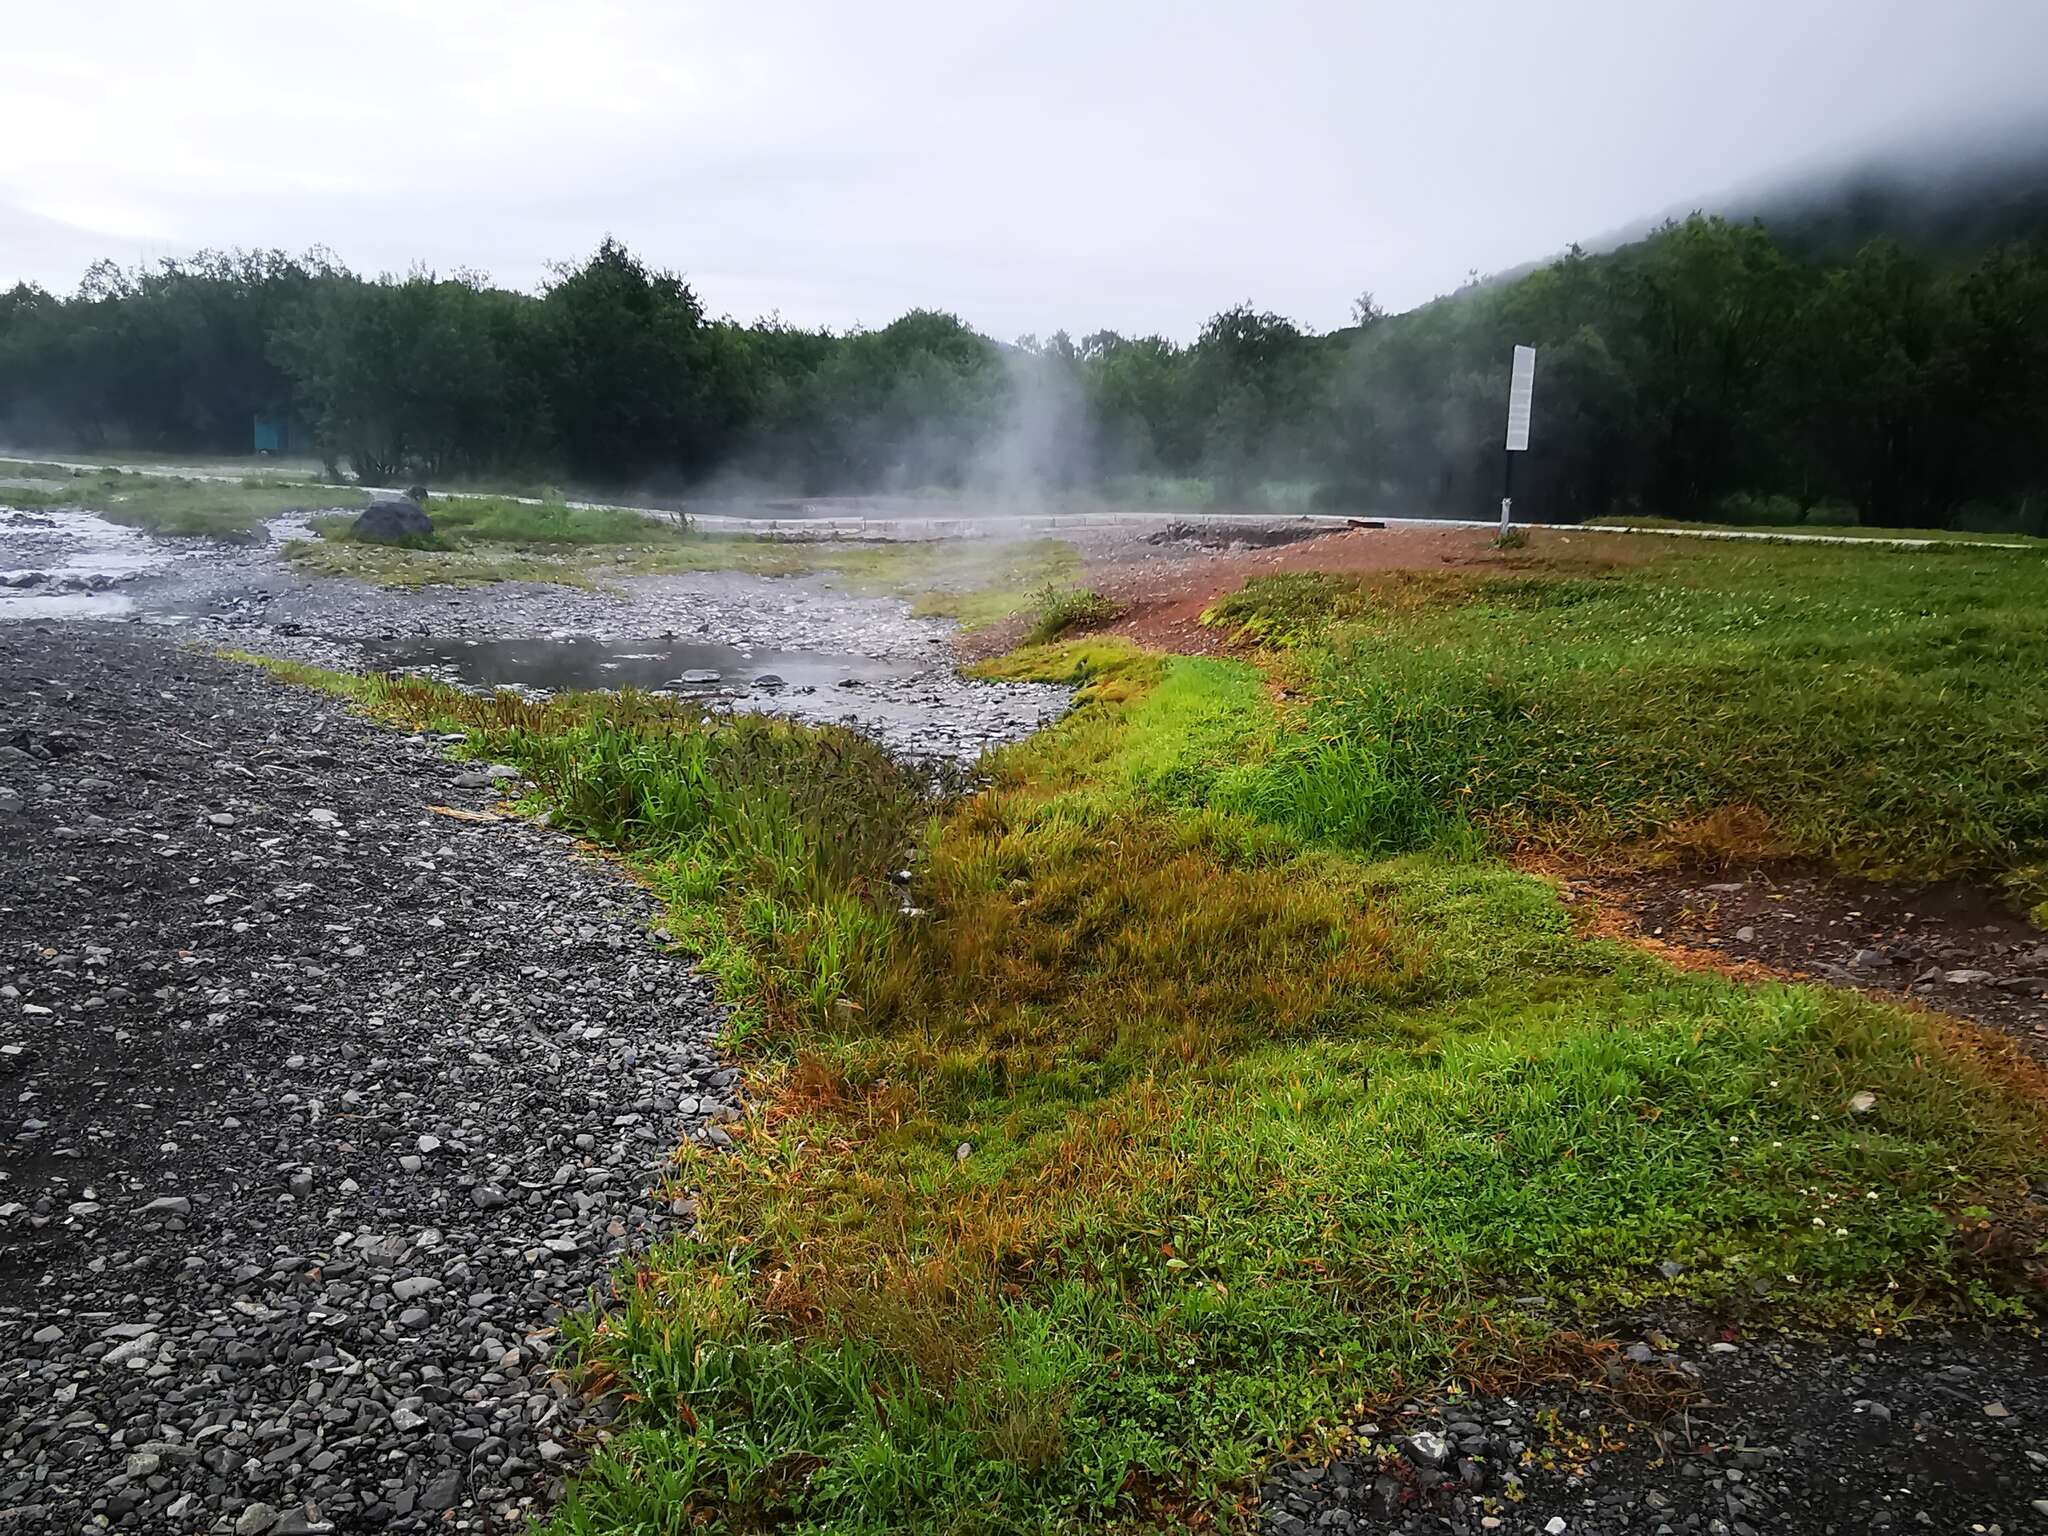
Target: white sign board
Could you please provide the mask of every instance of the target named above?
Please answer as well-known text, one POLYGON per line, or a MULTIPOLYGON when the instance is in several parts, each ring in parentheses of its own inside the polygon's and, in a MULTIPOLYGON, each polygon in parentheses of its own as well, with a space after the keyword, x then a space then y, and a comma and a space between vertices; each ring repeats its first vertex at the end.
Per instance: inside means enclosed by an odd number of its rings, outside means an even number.
POLYGON ((1505 446, 1508 451, 1526 451, 1529 443, 1534 373, 1536 356, 1534 348, 1518 345, 1514 348, 1505 446))

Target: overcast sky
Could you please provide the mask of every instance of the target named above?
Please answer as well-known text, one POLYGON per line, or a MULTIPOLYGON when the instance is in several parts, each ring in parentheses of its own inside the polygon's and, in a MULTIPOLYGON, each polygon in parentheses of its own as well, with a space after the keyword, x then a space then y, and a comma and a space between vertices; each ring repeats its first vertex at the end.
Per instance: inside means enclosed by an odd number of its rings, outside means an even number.
POLYGON ((17 0, 7 7, 0 89, 0 284, 26 277, 67 293, 96 256, 131 264, 214 245, 329 246, 356 271, 478 267, 509 286, 538 286, 551 260, 581 257, 608 231, 689 278, 713 312, 837 326, 884 323, 912 305, 948 308, 996 337, 1104 327, 1190 336, 1208 314, 1244 297, 1321 329, 1342 323, 1361 288, 1402 309, 1455 286, 1468 269, 1497 270, 1713 192, 2034 104, 2048 47, 2048 4, 2027 0, 1570 0, 1136 4, 969 0, 717 4, 323 0, 315 5, 17 0))

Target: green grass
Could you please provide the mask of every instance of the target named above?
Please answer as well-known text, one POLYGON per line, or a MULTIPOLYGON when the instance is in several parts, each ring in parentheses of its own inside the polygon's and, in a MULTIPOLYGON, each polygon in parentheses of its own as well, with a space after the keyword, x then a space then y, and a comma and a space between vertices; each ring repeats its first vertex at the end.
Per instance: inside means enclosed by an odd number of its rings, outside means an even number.
POLYGON ((67 463, 0 459, 0 480, 32 479, 66 481, 90 476, 92 471, 74 467, 67 463))
POLYGON ((285 555, 306 570, 402 588, 432 585, 480 585, 503 581, 533 581, 583 587, 652 570, 700 568, 688 561, 700 544, 679 515, 642 513, 619 508, 574 506, 561 501, 528 502, 506 497, 467 496, 430 499, 426 509, 436 525, 433 535, 401 544, 354 540, 350 534, 354 513, 313 519, 316 539, 286 545, 285 555))
POLYGON ((364 493, 305 482, 253 475, 238 482, 200 480, 119 472, 72 473, 57 466, 28 466, 32 469, 48 469, 67 477, 70 483, 58 490, 0 490, 0 503, 23 508, 75 507, 95 512, 111 521, 168 536, 245 540, 256 536, 264 522, 287 511, 366 504, 364 493))
POLYGON ((1116 616, 1117 606, 1092 589, 1066 586, 1050 580, 1032 595, 1033 622, 1023 638, 1026 645, 1040 645, 1057 639, 1072 630, 1101 627, 1116 616))
POLYGON ((468 546, 425 548, 384 544, 299 540, 283 546, 284 556, 302 569, 325 576, 359 580, 399 589, 415 589, 430 586, 476 586, 507 582, 536 582, 583 588, 603 585, 607 578, 641 574, 642 566, 637 556, 616 551, 594 552, 586 549, 573 552, 468 546))
MULTIPOLYGON (((672 928, 722 985, 754 1109, 730 1157, 685 1151, 677 1179, 700 1194, 698 1229, 644 1256, 570 1333, 594 1389, 620 1387, 626 1413, 549 1527, 559 1534, 766 1528, 817 1533, 1239 1528, 1261 1462, 1319 1437, 1359 1398, 1556 1358, 1557 1333, 1655 1296, 1813 1324, 2020 1313, 2042 1245, 2027 1186, 2048 1172, 2038 1078, 1926 1018, 1836 992, 1677 974, 1633 950, 1579 939, 1550 888, 1488 859, 1458 801, 1444 802, 1398 739, 1329 729, 1347 699, 1281 712, 1261 671, 1243 662, 1159 657, 1098 636, 1014 654, 983 671, 1079 682, 1082 702, 1064 722, 993 759, 982 791, 941 805, 858 737, 768 722, 716 721, 642 695, 526 703, 413 683, 275 670, 342 691, 397 726, 469 731, 469 751, 525 766, 559 825, 615 849, 666 898, 672 928), (915 848, 910 904, 887 875, 915 848)), ((1378 668, 1396 647, 1373 636, 1396 616, 1297 652, 1320 666, 1378 668)), ((1411 611, 1475 627, 1492 596, 1411 611)), ((1524 597, 1515 618, 1589 606, 1524 597)))
POLYGON ((1615 516, 1590 519, 1583 526, 1589 529, 1630 527, 1677 531, 1690 529, 1765 534, 1788 540, 1815 538, 1842 538, 1884 540, 1920 540, 1961 543, 2015 544, 2048 547, 2048 542, 2028 533, 1986 532, 1938 529, 1901 529, 1855 524, 1799 523, 1779 524, 1713 522, 1653 516, 1629 517, 1615 516))
POLYGON ((651 514, 617 507, 573 506, 560 500, 531 502, 501 497, 431 498, 428 509, 440 536, 449 541, 573 547, 626 545, 659 547, 686 541, 688 524, 681 514, 651 514))
POLYGON ((1279 514, 1314 511, 1316 481, 1266 481, 1251 485, 1235 496, 1211 479, 1136 474, 1111 477, 1100 486, 1099 503, 1112 506, 1144 508, 1203 510, 1222 508, 1263 511, 1279 514))
POLYGON ((1210 610, 1209 622, 1290 646, 1312 703, 1307 729, 1324 739, 1378 743, 1393 774, 1444 807, 1461 807, 1503 840, 1595 851, 1642 840, 1684 849, 1824 857, 1849 870, 1914 876, 2019 874, 2048 854, 2048 628, 2041 601, 2048 565, 2032 554, 1695 544, 1645 565, 1470 578, 1408 575, 1369 580, 1298 574, 1257 580, 1210 610))
POLYGON ((638 575, 722 571, 773 578, 823 574, 853 592, 906 598, 918 616, 950 618, 970 632, 1031 609, 1046 586, 1078 572, 1080 559, 1073 547, 1060 540, 863 541, 774 539, 693 531, 679 514, 644 514, 624 509, 463 497, 432 500, 427 508, 437 527, 432 540, 410 547, 354 541, 347 536, 352 516, 314 519, 318 539, 288 545, 285 554, 306 569, 396 587, 538 580, 588 588, 638 575))
POLYGON ((1376 602, 1390 601, 1386 587, 1370 588, 1359 579, 1316 571, 1297 571, 1256 578, 1234 593, 1226 594, 1202 614, 1202 622, 1266 646, 1293 646, 1319 634, 1334 620, 1357 617, 1369 611, 1376 602))
MULTIPOLYGON (((687 542, 687 522, 680 514, 648 514, 617 507, 580 506, 561 501, 527 501, 506 497, 464 496, 430 498, 426 508, 436 527, 432 541, 419 547, 429 552, 472 544, 496 544, 558 549, 623 546, 655 548, 687 542)), ((354 544, 351 516, 317 518, 312 525, 323 541, 354 544)))

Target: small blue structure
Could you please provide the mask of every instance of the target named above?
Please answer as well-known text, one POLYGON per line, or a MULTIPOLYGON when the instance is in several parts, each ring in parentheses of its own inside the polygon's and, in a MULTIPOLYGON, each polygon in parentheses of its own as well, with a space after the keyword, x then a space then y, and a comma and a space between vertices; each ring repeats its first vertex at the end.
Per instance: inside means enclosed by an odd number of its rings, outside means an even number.
POLYGON ((253 451, 258 454, 276 455, 312 452, 311 434, 290 416, 256 413, 253 417, 253 451))

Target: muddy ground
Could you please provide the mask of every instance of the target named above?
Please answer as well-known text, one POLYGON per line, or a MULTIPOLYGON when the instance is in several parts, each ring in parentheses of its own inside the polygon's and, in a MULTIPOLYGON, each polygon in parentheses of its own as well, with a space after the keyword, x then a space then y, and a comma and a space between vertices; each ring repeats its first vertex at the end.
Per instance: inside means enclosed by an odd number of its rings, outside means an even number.
POLYGON ((1756 866, 1613 871, 1568 870, 1552 876, 1591 928, 1658 947, 1676 962, 1846 986, 1971 1022, 2008 1035, 2030 1054, 2048 1061, 2048 935, 1979 887, 1963 884, 1881 884, 1796 865, 1762 864, 1756 866))

